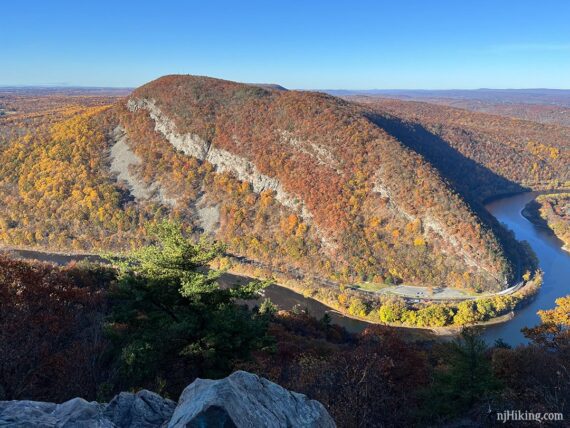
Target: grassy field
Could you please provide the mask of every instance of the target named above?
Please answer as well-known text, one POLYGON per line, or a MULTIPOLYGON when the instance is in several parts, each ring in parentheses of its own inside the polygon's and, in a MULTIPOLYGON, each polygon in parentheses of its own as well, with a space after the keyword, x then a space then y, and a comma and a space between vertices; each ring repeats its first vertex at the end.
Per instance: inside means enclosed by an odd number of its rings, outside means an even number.
POLYGON ((355 284, 354 283, 353 287, 358 289, 359 290, 373 292, 377 292, 390 287, 392 286, 387 284, 382 283, 364 282, 365 283, 355 284))

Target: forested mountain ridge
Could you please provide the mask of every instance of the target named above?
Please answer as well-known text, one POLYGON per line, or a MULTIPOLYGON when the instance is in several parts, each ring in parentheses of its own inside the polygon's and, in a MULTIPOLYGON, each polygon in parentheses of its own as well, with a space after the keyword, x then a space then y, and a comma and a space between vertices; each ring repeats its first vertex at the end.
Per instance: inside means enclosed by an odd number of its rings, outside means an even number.
POLYGON ((141 160, 136 173, 149 187, 159 183, 161 194, 175 200, 173 211, 200 227, 206 221, 214 237, 229 243, 232 252, 269 263, 316 271, 346 282, 366 279, 380 281, 390 278, 425 284, 463 286, 479 289, 501 287, 510 273, 509 263, 494 233, 470 209, 460 196, 450 189, 443 177, 418 154, 407 148, 371 121, 360 106, 324 94, 293 91, 281 91, 203 77, 167 76, 136 89, 125 104, 117 107, 117 114, 133 151, 141 160), (171 167, 175 158, 181 164, 177 171, 171 167), (211 215, 220 222, 212 227, 211 215), (203 218, 203 211, 209 212, 208 219, 203 218))
POLYGON ((477 211, 461 187, 424 153, 394 137, 388 123, 384 127, 371 108, 320 93, 288 91, 272 86, 249 85, 204 77, 167 75, 135 90, 131 95, 107 107, 76 107, 49 119, 34 119, 34 123, 20 122, 6 131, 0 149, 0 186, 7 202, 0 210, 0 238, 4 244, 66 250, 125 249, 146 242, 145 225, 167 218, 178 220, 195 231, 226 243, 230 252, 283 272, 303 272, 349 284, 364 281, 461 287, 479 290, 499 289, 521 272, 517 247, 490 218, 477 211))

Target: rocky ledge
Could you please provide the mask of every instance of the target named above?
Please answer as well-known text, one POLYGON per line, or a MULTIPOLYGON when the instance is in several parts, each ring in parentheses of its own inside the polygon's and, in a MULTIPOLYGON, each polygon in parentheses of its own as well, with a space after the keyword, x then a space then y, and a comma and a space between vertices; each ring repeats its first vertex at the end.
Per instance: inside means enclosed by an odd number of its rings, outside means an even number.
POLYGON ((322 404, 303 395, 289 391, 276 384, 248 372, 238 371, 226 378, 219 380, 209 380, 197 379, 184 390, 177 404, 150 391, 142 390, 135 394, 122 392, 107 404, 86 401, 78 397, 61 404, 30 401, 0 401, 0 427, 80 427, 84 428, 147 427, 189 428, 196 427, 335 427, 334 422, 322 404))

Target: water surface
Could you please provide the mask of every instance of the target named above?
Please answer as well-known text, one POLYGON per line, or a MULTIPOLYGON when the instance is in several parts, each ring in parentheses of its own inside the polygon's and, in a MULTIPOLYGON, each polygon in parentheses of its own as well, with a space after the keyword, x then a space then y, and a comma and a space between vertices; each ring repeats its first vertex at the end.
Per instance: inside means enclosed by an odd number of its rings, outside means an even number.
POLYGON ((556 298, 570 294, 570 254, 562 249, 562 242, 552 234, 550 230, 535 226, 521 214, 526 204, 536 197, 537 193, 532 192, 517 195, 497 200, 487 205, 487 210, 509 229, 513 231, 517 240, 525 240, 529 243, 539 260, 539 265, 544 273, 544 279, 542 287, 536 297, 532 302, 516 313, 513 319, 505 323, 492 326, 487 328, 484 335, 488 342, 492 343, 499 338, 512 345, 517 345, 527 342, 520 330, 524 327, 536 326, 540 320, 536 312, 541 309, 550 309, 554 307, 556 298))

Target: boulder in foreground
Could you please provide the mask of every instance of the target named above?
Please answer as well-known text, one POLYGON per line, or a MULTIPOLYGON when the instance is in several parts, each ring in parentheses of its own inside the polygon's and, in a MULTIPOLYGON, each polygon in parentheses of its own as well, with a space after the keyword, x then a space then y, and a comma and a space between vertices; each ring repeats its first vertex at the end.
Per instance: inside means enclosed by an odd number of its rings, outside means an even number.
POLYGON ((197 379, 184 390, 168 426, 169 428, 188 427, 335 427, 334 422, 322 404, 317 401, 308 399, 305 395, 289 391, 274 383, 250 373, 242 371, 237 371, 223 380, 207 380, 197 379))

